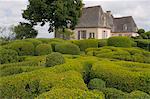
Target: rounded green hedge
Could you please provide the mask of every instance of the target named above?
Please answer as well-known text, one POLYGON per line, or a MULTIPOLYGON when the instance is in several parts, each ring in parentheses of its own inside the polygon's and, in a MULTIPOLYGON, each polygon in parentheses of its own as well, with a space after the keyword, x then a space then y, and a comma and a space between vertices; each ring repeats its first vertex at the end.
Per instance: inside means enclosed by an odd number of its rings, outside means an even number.
POLYGON ((131 47, 132 46, 132 42, 130 38, 126 37, 122 37, 118 36, 116 37, 110 37, 108 40, 108 46, 122 47, 131 47))
POLYGON ((55 51, 58 52, 62 53, 63 54, 69 54, 76 55, 80 54, 80 50, 78 46, 74 44, 69 43, 66 43, 62 44, 57 44, 55 47, 55 51))
POLYGON ((0 48, 0 64, 10 63, 15 62, 19 61, 18 60, 18 53, 16 51, 9 49, 0 48))
POLYGON ((41 44, 37 46, 35 50, 35 54, 38 55, 46 55, 51 53, 52 52, 52 48, 51 45, 47 44, 41 44))
POLYGON ((46 67, 51 67, 57 65, 59 65, 65 63, 65 60, 61 53, 55 52, 54 52, 50 54, 46 57, 46 67))
POLYGON ((102 80, 97 78, 94 78, 93 80, 92 78, 88 84, 88 88, 91 89, 96 89, 100 90, 106 87, 105 85, 105 81, 102 80))
POLYGON ((130 93, 130 98, 133 99, 150 99, 150 95, 148 95, 148 94, 141 91, 134 91, 130 93))
POLYGON ((30 55, 34 55, 34 46, 31 42, 23 41, 19 40, 21 41, 16 41, 11 43, 9 46, 9 48, 17 51, 19 56, 30 55))
POLYGON ((75 40, 71 42, 79 46, 80 50, 83 51, 84 51, 88 48, 98 48, 98 43, 99 41, 95 39, 89 39, 85 40, 75 40))
POLYGON ((38 46, 39 44, 43 44, 41 43, 43 42, 37 39, 26 39, 23 41, 27 41, 33 43, 34 47, 38 46))

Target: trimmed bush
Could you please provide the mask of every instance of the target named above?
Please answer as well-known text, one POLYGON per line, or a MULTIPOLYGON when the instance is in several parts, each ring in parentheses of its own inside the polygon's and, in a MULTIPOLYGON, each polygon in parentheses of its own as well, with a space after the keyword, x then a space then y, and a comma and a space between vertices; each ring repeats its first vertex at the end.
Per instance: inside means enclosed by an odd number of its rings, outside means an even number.
POLYGON ((4 64, 8 63, 17 62, 18 60, 18 55, 16 51, 9 49, 0 48, 0 64, 4 64))
POLYGON ((101 91, 105 94, 105 99, 126 99, 130 99, 126 97, 128 97, 128 95, 120 90, 118 90, 114 88, 106 88, 101 91))
POLYGON ((130 93, 130 98, 133 99, 150 99, 150 95, 148 95, 148 94, 141 91, 134 91, 130 93))
POLYGON ((108 46, 107 45, 107 40, 105 39, 100 39, 98 42, 98 47, 108 46))
POLYGON ((72 89, 70 88, 78 89, 76 88, 83 90, 87 90, 86 85, 85 85, 81 75, 77 72, 73 71, 70 71, 62 73, 56 73, 50 68, 45 68, 47 69, 42 69, 26 73, 24 73, 16 75, 4 77, 0 78, 0 87, 1 93, 0 98, 3 99, 9 99, 13 98, 14 99, 19 98, 28 99, 32 99, 36 97, 40 94, 44 92, 50 91, 53 88, 67 88, 72 89), (40 76, 39 74, 40 72, 40 76))
POLYGON ((108 46, 122 47, 131 47, 132 46, 132 42, 130 38, 126 37, 122 37, 116 36, 118 37, 110 37, 108 40, 108 46))
POLYGON ((14 41, 16 42, 12 42, 9 46, 9 48, 17 51, 19 56, 30 55, 34 55, 34 46, 31 42, 23 41, 14 41))
POLYGON ((46 55, 51 53, 52 52, 52 48, 51 45, 47 44, 41 44, 37 46, 35 50, 37 56, 38 55, 46 55))
POLYGON ((114 87, 118 89, 123 91, 130 92, 134 90, 140 90, 145 92, 150 93, 150 71, 150 65, 148 64, 139 63, 129 62, 118 62, 104 61, 100 61, 96 63, 92 66, 91 73, 91 78, 98 78, 103 80, 106 81, 106 86, 109 87, 114 87))
POLYGON ((42 44, 42 42, 40 40, 36 39, 25 39, 22 41, 27 41, 33 43, 34 47, 35 47, 40 44, 42 44))
POLYGON ((55 47, 55 51, 58 52, 62 53, 63 54, 69 54, 76 55, 80 54, 80 50, 78 46, 74 44, 69 43, 66 43, 62 44, 57 44, 55 47))
POLYGON ((46 67, 51 67, 57 65, 59 65, 65 63, 65 60, 63 56, 61 56, 63 55, 57 52, 54 52, 50 54, 46 57, 46 67))
POLYGON ((50 91, 45 93, 44 93, 37 97, 37 99, 47 99, 45 98, 54 99, 52 98, 59 99, 104 99, 104 96, 102 92, 96 93, 89 91, 87 91, 79 89, 75 89, 61 88, 55 88, 50 91))
POLYGON ((77 40, 71 41, 75 44, 78 45, 81 51, 84 51, 88 48, 98 48, 98 40, 94 39, 88 39, 86 40, 77 40))
POLYGON ((86 54, 89 55, 95 56, 103 58, 115 59, 129 61, 137 62, 146 63, 150 63, 150 57, 149 59, 150 55, 150 52, 146 51, 136 48, 126 48, 110 47, 104 47, 100 48, 90 48, 86 50, 86 54))
POLYGON ((143 49, 150 51, 150 40, 140 39, 139 40, 135 40, 136 43, 137 41, 137 46, 143 49))
POLYGON ((94 89, 103 90, 101 89, 105 88, 105 82, 103 80, 96 78, 93 79, 92 78, 88 84, 88 88, 90 89, 94 89))
POLYGON ((53 52, 56 52, 55 47, 57 45, 61 43, 59 42, 52 42, 50 43, 52 48, 53 52))

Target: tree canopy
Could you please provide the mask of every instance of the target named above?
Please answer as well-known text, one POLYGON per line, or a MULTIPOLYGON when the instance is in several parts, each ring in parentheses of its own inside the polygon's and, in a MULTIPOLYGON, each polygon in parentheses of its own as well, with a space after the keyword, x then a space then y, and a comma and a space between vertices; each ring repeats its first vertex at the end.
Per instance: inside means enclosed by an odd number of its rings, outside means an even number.
POLYGON ((31 24, 25 23, 20 23, 19 25, 15 26, 13 32, 14 30, 15 38, 18 39, 22 39, 31 38, 35 38, 36 37, 38 33, 37 30, 35 30, 31 24))
POLYGON ((61 28, 66 29, 64 28, 69 28, 74 29, 76 24, 77 24, 78 20, 79 16, 80 18, 82 7, 82 0, 29 0, 29 6, 28 4, 26 11, 25 9, 22 15, 24 19, 29 20, 29 22, 33 25, 35 25, 40 24, 41 26, 45 25, 45 23, 49 22, 49 32, 53 32, 53 31, 61 28))

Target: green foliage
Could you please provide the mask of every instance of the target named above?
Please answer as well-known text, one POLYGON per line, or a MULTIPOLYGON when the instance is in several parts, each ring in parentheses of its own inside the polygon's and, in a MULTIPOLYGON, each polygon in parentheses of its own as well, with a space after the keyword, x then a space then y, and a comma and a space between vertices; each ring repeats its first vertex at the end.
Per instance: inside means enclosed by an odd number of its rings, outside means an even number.
POLYGON ((40 44, 42 44, 42 42, 40 40, 36 39, 25 39, 22 41, 27 41, 33 43, 34 47, 35 47, 40 44))
POLYGON ((150 76, 150 65, 148 64, 139 63, 131 62, 123 62, 119 61, 115 62, 109 61, 104 60, 106 61, 100 61, 96 63, 92 66, 91 73, 91 78, 98 78, 103 80, 106 81, 106 86, 109 87, 114 87, 123 91, 130 92, 134 90, 140 90, 144 92, 150 93, 150 80, 149 82, 150 76))
POLYGON ((137 46, 143 49, 150 51, 150 40, 149 40, 138 39, 134 41, 137 42, 137 46))
POLYGON ((150 52, 145 51, 140 49, 134 48, 126 48, 110 47, 103 47, 101 48, 90 48, 86 50, 86 54, 89 55, 95 56, 103 58, 116 59, 120 60, 131 61, 145 63, 150 63, 150 57, 149 59, 150 55, 150 52))
POLYGON ((42 94, 38 97, 36 98, 39 99, 46 99, 44 98, 55 99, 53 98, 57 99, 61 99, 59 98, 64 99, 73 99, 71 98, 80 99, 104 99, 104 96, 102 92, 96 93, 89 91, 87 91, 79 89, 75 89, 61 88, 55 88, 50 91, 42 94))
POLYGON ((118 90, 114 88, 106 88, 101 91, 105 94, 105 99, 129 99, 127 98, 128 96, 128 95, 120 90, 118 90))
POLYGON ((47 31, 52 32, 54 29, 55 26, 55 29, 65 28, 69 28, 73 29, 77 23, 79 18, 81 14, 82 6, 82 0, 57 0, 53 1, 49 0, 41 1, 33 0, 29 0, 29 4, 26 10, 25 9, 22 15, 25 19, 30 21, 33 25, 37 25, 37 23, 41 22, 41 26, 45 25, 46 22, 50 23, 49 24, 49 30, 47 31), (70 26, 67 25, 70 24, 70 26))
POLYGON ((16 75, 0 78, 0 87, 1 93, 0 98, 2 99, 9 98, 26 98, 30 99, 35 97, 40 94, 44 92, 50 91, 52 87, 53 88, 63 88, 63 87, 71 89, 72 88, 84 90, 87 90, 86 85, 85 85, 81 75, 77 72, 73 71, 70 71, 62 73, 56 73, 51 71, 51 68, 45 68, 47 69, 42 69, 26 73, 21 73, 23 74, 16 75), (40 72, 40 76, 39 74, 40 72))
POLYGON ((78 45, 81 51, 84 51, 88 48, 98 48, 98 40, 94 39, 89 39, 87 40, 77 40, 71 41, 75 44, 78 45))
POLYGON ((54 42, 50 42, 53 52, 57 51, 55 49, 56 44, 57 45, 61 43, 60 42, 52 41, 54 42))
POLYGON ((48 43, 55 42, 62 42, 60 43, 65 42, 65 40, 58 38, 50 39, 46 38, 48 39, 44 38, 45 39, 41 38, 36 39, 40 41, 43 43, 50 44, 48 43))
POLYGON ((8 63, 17 62, 18 60, 18 55, 16 51, 9 49, 0 48, 0 64, 4 64, 8 63))
POLYGON ((139 34, 145 33, 145 30, 143 29, 139 29, 138 31, 138 35, 139 34))
POLYGON ((37 69, 41 69, 43 67, 37 66, 32 66, 34 67, 28 66, 22 66, 24 67, 20 66, 12 66, 5 68, 1 69, 0 77, 1 76, 7 76, 21 73, 25 72, 29 72, 37 69))
POLYGON ((130 98, 135 99, 150 99, 150 95, 148 95, 148 94, 141 91, 134 91, 130 93, 130 98))
POLYGON ((19 25, 14 27, 15 38, 18 39, 22 39, 31 38, 35 38, 36 37, 38 33, 37 30, 34 29, 33 26, 27 23, 20 23, 19 25))
POLYGON ((98 42, 98 47, 108 46, 107 45, 107 39, 100 39, 98 42))
POLYGON ((59 65, 65 63, 65 60, 63 56, 61 56, 63 55, 57 52, 54 52, 50 54, 46 57, 46 67, 51 67, 57 65, 59 65))
POLYGON ((80 54, 80 50, 78 46, 74 44, 68 43, 65 43, 61 44, 57 44, 55 47, 55 51, 58 52, 62 53, 63 54, 69 54, 76 55, 80 54))
POLYGON ((122 37, 116 36, 118 37, 110 37, 108 40, 108 46, 122 47, 131 47, 132 43, 131 39, 127 37, 122 37))
POLYGON ((35 50, 36 55, 46 55, 51 53, 52 52, 52 48, 50 44, 41 44, 37 46, 35 50))
POLYGON ((23 41, 19 40, 21 41, 16 41, 9 44, 11 45, 8 45, 10 49, 16 50, 17 51, 19 56, 30 55, 34 55, 34 45, 30 42, 23 41))
POLYGON ((101 89, 105 88, 105 82, 103 80, 96 78, 93 79, 92 78, 88 84, 88 88, 91 89, 103 90, 101 89))

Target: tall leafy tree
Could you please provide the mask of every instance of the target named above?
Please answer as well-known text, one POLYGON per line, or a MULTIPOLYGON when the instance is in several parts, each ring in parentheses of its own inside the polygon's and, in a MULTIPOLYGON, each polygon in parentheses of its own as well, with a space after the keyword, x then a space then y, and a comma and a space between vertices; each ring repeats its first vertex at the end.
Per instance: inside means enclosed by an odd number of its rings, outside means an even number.
POLYGON ((20 23, 19 25, 15 26, 13 32, 14 30, 15 38, 18 39, 22 39, 31 38, 35 38, 36 37, 38 33, 37 30, 35 30, 31 24, 25 23, 20 23))
POLYGON ((36 25, 39 23, 41 26, 45 25, 45 23, 49 22, 49 27, 48 31, 53 33, 54 29, 57 33, 57 30, 61 29, 65 30, 67 28, 74 29, 76 24, 77 24, 78 20, 79 16, 80 18, 82 7, 82 0, 29 0, 29 6, 28 4, 26 11, 25 9, 22 15, 23 17, 24 18, 30 22, 31 24, 36 25))

